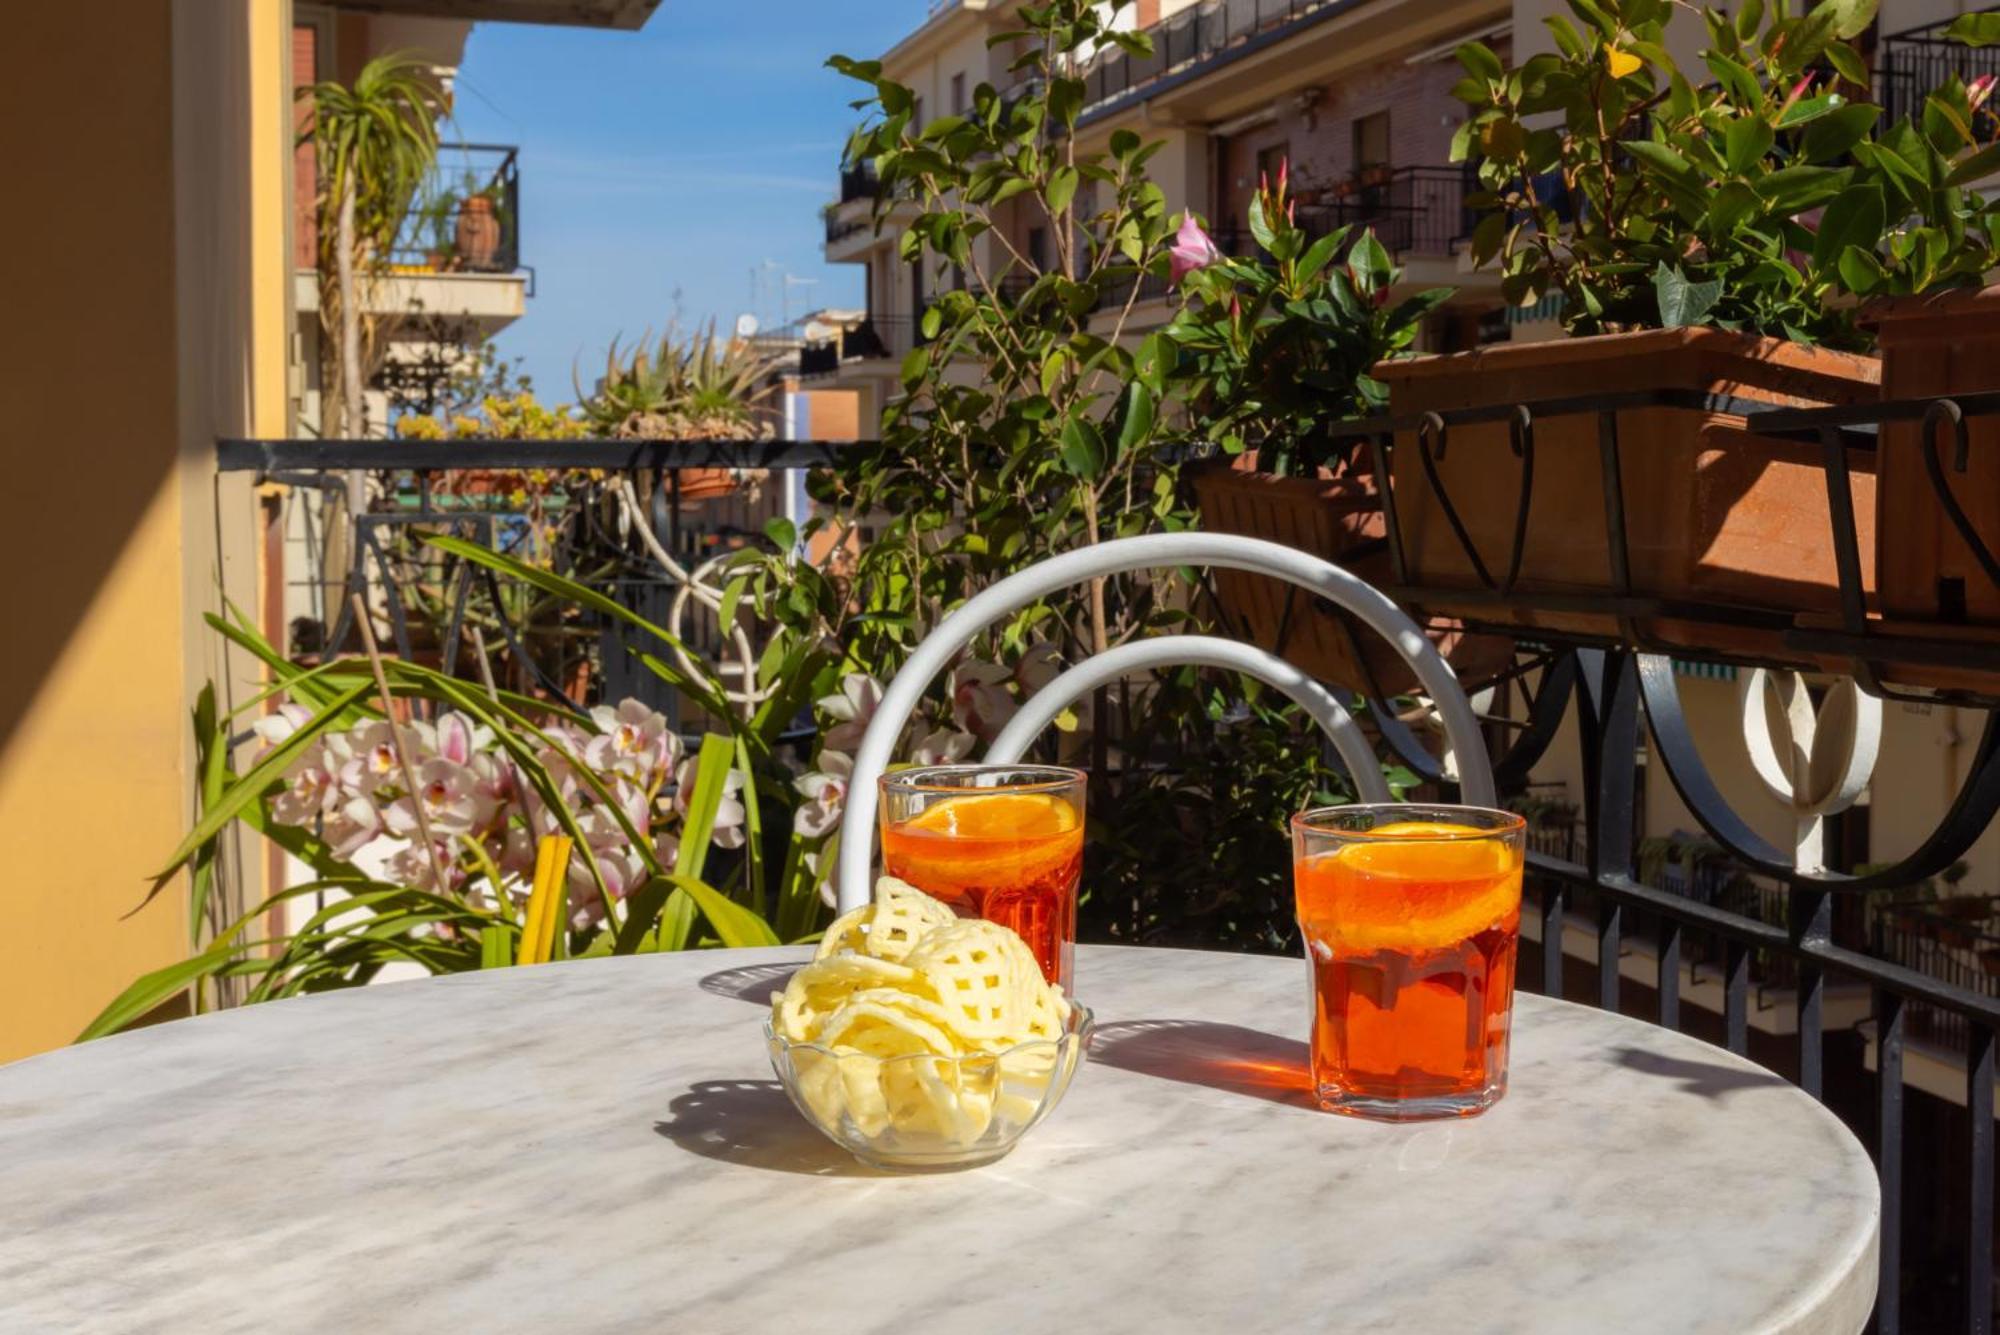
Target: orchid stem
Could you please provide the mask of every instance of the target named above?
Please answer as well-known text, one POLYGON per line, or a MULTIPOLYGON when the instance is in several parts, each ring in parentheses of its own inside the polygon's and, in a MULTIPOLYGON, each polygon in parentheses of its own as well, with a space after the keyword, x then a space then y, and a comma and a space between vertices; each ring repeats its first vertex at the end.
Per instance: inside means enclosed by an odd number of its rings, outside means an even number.
POLYGON ((398 762, 440 894, 449 893, 450 886, 428 819, 421 790, 416 781, 415 772, 395 717, 392 695, 387 680, 382 657, 362 594, 357 592, 351 595, 356 621, 381 698, 392 747, 398 762))

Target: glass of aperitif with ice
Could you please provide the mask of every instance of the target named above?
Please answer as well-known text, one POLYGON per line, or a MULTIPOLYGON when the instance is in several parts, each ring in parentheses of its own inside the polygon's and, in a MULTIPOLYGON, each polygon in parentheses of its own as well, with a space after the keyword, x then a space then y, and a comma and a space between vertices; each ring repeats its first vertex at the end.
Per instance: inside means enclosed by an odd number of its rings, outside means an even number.
POLYGON ((1310 1050, 1313 1081, 1321 1108, 1356 1116, 1397 1121, 1476 1115, 1505 1092, 1522 889, 1525 823, 1516 813, 1478 808, 1394 804, 1329 807, 1306 811, 1292 820, 1297 915, 1312 974, 1313 1009, 1310 1050))
POLYGON ((884 871, 951 906, 960 916, 985 919, 1013 929, 1031 948, 1047 980, 1072 993, 1076 917, 1084 838, 1085 774, 1066 767, 1018 764, 925 766, 894 771, 881 779, 880 821, 884 871))

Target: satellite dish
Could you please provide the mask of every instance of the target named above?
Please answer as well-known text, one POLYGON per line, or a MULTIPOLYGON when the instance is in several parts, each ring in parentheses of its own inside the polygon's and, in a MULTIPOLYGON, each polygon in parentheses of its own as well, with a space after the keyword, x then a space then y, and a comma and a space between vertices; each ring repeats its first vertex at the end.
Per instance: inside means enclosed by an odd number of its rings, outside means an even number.
POLYGON ((747 340, 755 335, 760 327, 759 322, 755 315, 747 312, 738 316, 735 323, 735 333, 738 338, 747 340))

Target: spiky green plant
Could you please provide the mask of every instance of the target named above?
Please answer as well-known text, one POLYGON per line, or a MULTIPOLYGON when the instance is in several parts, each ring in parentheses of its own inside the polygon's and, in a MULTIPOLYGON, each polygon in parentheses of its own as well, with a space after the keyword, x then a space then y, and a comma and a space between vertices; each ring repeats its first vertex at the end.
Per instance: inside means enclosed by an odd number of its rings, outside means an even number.
POLYGON ((604 434, 644 438, 682 439, 762 434, 755 416, 756 405, 770 392, 763 384, 778 362, 743 339, 718 339, 713 321, 684 337, 671 326, 653 343, 644 335, 627 351, 616 338, 609 349, 604 377, 593 393, 577 391, 592 425, 604 434))

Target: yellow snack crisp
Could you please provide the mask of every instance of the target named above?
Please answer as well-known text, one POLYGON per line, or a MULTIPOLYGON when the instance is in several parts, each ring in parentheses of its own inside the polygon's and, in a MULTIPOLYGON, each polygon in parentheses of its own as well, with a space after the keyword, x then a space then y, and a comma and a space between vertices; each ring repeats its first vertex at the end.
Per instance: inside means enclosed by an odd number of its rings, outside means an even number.
POLYGON ((1031 1109, 1055 1073, 1056 1061, 1048 1050, 1008 1051, 1024 1043, 1061 1038, 1072 1008, 1060 989, 1046 982, 1032 952, 1014 931, 991 922, 958 919, 947 906, 900 880, 884 877, 871 904, 840 917, 826 933, 815 959, 797 972, 772 1002, 772 1031, 792 1043, 819 1045, 792 1053, 800 1095, 819 1119, 833 1126, 843 1112, 863 1134, 874 1136, 891 1127, 906 1136, 962 1143, 979 1138, 998 1108, 1017 1118, 1031 1109))

